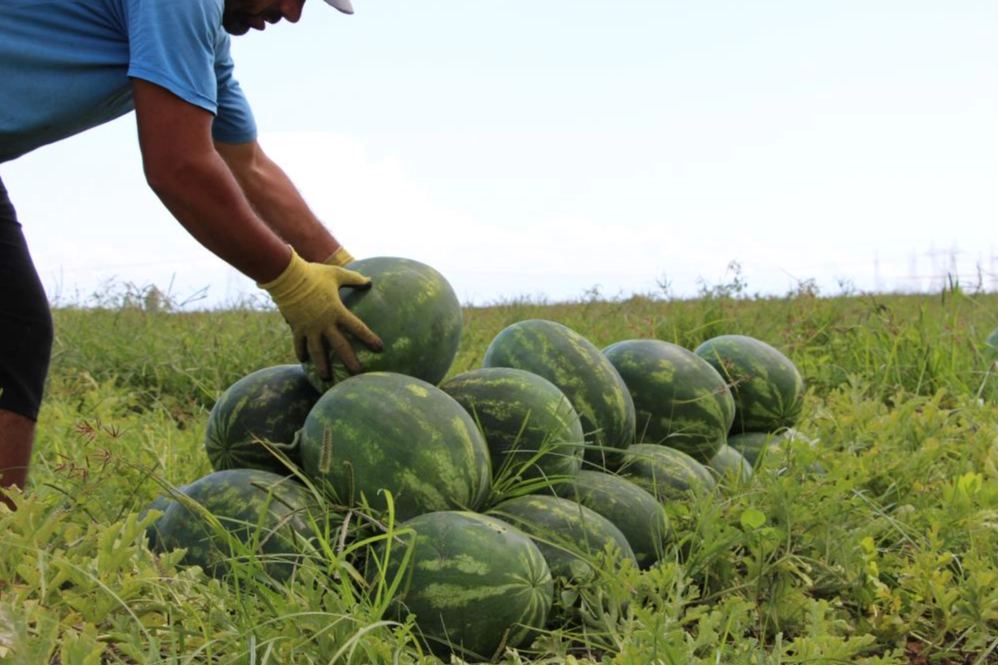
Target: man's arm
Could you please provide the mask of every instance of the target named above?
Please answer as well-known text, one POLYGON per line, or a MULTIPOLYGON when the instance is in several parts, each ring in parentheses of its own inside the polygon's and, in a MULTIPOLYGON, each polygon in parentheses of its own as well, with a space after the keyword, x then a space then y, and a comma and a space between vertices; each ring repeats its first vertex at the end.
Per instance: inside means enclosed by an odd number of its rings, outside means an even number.
MULTIPOLYGON (((344 331, 348 331, 374 351, 383 351, 382 341, 364 323, 344 307, 339 295, 340 287, 367 288, 371 281, 356 272, 303 259, 258 216, 235 176, 215 148, 211 134, 213 115, 161 87, 137 78, 132 80, 141 153, 147 182, 182 225, 205 247, 258 283, 270 295, 291 328, 296 356, 302 361, 311 358, 323 380, 331 377, 325 345, 329 345, 353 375, 362 369, 344 331)), ((330 247, 331 236, 320 254, 330 247)), ((318 256, 314 248, 308 256, 318 256)), ((264 205, 270 211, 273 202, 264 205)))
POLYGON ((164 88, 140 79, 132 81, 140 145, 147 182, 164 204, 193 237, 212 252, 247 276, 259 283, 272 281, 287 267, 291 257, 288 245, 257 215, 231 171, 215 149, 211 134, 213 114, 183 100, 164 88))
POLYGON ((266 155, 258 143, 254 142, 240 144, 215 143, 215 147, 232 172, 250 203, 258 214, 278 235, 295 248, 302 257, 309 261, 322 262, 332 256, 341 246, 313 213, 285 172, 266 155))

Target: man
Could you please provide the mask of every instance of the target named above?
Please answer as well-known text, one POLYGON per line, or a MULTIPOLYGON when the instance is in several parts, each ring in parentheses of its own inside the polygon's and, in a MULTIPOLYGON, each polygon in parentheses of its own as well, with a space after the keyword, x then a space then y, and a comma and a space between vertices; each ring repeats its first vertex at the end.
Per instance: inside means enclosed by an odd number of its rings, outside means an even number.
MULTIPOLYGON (((366 288, 371 280, 341 267, 353 258, 314 216, 284 172, 264 154, 257 142, 253 114, 233 74, 229 35, 264 29, 268 23, 299 21, 305 0, 1 0, 0 5, 0 165, 30 151, 118 117, 134 109, 146 180, 167 208, 198 242, 267 290, 291 328, 298 359, 312 358, 323 378, 330 376, 324 345, 328 344, 352 373, 362 369, 341 329, 349 332, 378 352, 383 342, 341 304, 338 287, 366 288)), ((25 485, 54 331, 48 302, 32 261, 14 209, 0 179, 0 498, 13 507, 2 488, 25 485)), ((350 0, 325 0, 343 13, 352 14, 350 0)))

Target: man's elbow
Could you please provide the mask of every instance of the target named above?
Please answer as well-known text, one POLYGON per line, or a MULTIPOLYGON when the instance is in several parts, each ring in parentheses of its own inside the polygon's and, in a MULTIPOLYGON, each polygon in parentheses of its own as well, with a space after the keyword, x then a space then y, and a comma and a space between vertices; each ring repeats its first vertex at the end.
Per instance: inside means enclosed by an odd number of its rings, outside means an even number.
POLYGON ((143 163, 143 168, 146 181, 150 188, 162 199, 175 199, 183 196, 185 192, 190 192, 192 188, 204 187, 207 181, 208 170, 204 161, 185 156, 179 155, 168 157, 159 157, 154 159, 144 158, 143 163))

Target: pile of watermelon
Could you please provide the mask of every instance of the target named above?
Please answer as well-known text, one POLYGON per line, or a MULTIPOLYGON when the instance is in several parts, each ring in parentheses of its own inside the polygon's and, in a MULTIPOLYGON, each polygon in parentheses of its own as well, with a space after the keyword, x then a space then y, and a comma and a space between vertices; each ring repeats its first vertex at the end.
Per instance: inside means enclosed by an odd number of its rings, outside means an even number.
POLYGON ((379 355, 355 345, 366 372, 351 377, 332 356, 333 380, 321 381, 311 363, 262 368, 225 389, 210 414, 204 448, 215 472, 165 494, 149 508, 163 513, 148 531, 154 549, 187 548, 186 561, 220 578, 249 573, 275 583, 288 582, 306 560, 338 557, 348 539, 368 539, 374 546, 350 550, 369 590, 381 589, 385 581, 401 581, 390 610, 399 621, 413 616, 418 636, 433 653, 488 662, 507 648, 526 647, 548 624, 557 595, 568 584, 596 580, 611 566, 655 567, 666 550, 671 531, 665 506, 712 490, 721 479, 747 479, 768 449, 786 440, 801 414, 804 389, 800 373, 784 355, 761 340, 735 335, 715 337, 693 350, 655 339, 622 340, 601 350, 576 331, 550 320, 524 320, 508 326, 492 340, 478 368, 448 377, 461 339, 462 310, 452 288, 437 270, 411 259, 381 257, 353 262, 350 267, 373 278, 370 291, 343 291, 343 302, 384 339, 385 351, 379 355))

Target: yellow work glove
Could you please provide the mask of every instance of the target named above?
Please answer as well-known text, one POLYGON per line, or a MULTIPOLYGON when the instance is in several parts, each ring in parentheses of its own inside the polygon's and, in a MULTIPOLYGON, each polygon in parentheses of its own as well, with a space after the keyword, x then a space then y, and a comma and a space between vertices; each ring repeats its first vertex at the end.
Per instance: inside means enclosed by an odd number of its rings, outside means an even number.
POLYGON ((322 263, 329 265, 336 266, 345 266, 355 260, 353 256, 342 246, 322 263))
POLYGON ((343 331, 349 332, 369 348, 377 352, 383 351, 383 342, 364 323, 344 306, 339 295, 339 287, 370 288, 371 280, 358 273, 341 267, 304 261, 292 248, 292 257, 288 266, 275 280, 258 286, 267 291, 292 329, 295 353, 299 361, 312 360, 321 378, 328 381, 332 377, 324 342, 328 343, 334 354, 340 359, 351 374, 358 374, 362 369, 351 345, 343 331))

